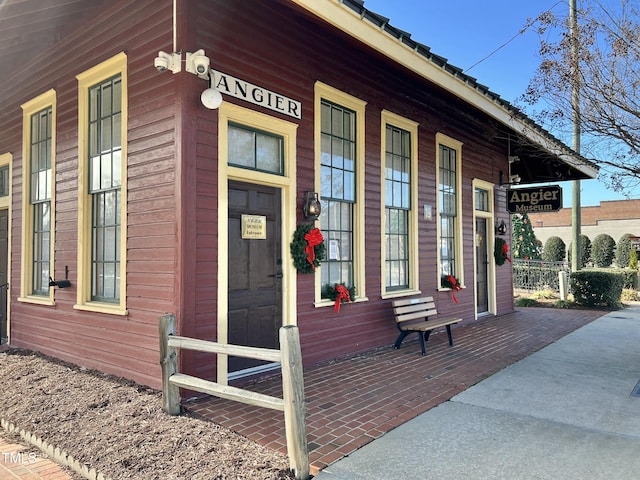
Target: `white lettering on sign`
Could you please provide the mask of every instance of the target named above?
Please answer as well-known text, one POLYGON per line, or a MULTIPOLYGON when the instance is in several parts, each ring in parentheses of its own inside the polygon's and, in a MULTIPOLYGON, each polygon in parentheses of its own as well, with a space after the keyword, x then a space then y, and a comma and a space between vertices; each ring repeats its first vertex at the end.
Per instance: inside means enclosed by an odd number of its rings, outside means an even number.
POLYGON ((213 77, 213 86, 220 92, 246 101, 301 120, 301 102, 292 99, 277 93, 232 76, 215 70, 210 70, 213 77))
POLYGON ((529 192, 518 192, 518 190, 511 190, 512 194, 510 198, 510 202, 515 203, 527 202, 533 205, 537 205, 541 201, 549 201, 558 199, 558 191, 547 191, 540 189, 539 191, 529 192))
POLYGON ((541 187, 512 189, 508 191, 507 198, 507 210, 511 213, 542 212, 558 211, 562 206, 562 190, 559 185, 541 187))

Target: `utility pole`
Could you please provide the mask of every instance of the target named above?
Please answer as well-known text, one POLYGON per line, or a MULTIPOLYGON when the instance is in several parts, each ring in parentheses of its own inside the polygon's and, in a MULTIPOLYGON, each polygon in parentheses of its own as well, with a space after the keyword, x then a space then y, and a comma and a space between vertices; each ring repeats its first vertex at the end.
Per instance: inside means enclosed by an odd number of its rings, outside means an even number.
MULTIPOLYGON (((571 49, 572 101, 573 143, 573 150, 580 155, 581 118, 580 120, 580 95, 579 84, 580 80, 579 71, 579 37, 576 6, 577 0, 570 0, 570 43, 571 49)), ((573 186, 572 219, 572 244, 571 271, 578 271, 581 267, 581 256, 582 256, 580 240, 581 228, 581 215, 580 180, 573 180, 573 186)))

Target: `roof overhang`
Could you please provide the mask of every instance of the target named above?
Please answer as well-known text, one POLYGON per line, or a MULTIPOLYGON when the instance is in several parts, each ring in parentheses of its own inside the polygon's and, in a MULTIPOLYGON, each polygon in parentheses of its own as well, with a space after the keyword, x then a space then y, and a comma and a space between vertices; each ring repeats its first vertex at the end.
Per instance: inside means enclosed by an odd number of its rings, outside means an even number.
POLYGON ((428 47, 410 39, 410 35, 389 25, 388 20, 364 8, 364 2, 357 0, 289 0, 312 14, 383 55, 389 59, 461 99, 469 105, 492 118, 505 128, 504 134, 513 147, 511 154, 520 156, 521 160, 518 174, 522 177, 522 183, 533 183, 549 181, 551 175, 556 180, 588 179, 597 177, 598 167, 565 145, 523 113, 458 68, 449 64, 445 59, 432 53, 428 47))

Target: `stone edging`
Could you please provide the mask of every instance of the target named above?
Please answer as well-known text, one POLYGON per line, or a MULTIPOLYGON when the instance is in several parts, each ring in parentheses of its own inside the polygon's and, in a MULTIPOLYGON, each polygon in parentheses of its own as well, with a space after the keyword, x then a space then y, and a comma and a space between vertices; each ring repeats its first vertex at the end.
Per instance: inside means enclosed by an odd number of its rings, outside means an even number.
POLYGON ((112 480, 111 478, 99 473, 94 469, 89 469, 87 465, 81 463, 72 456, 61 450, 57 447, 48 444, 47 442, 24 430, 19 430, 16 426, 0 417, 0 426, 6 431, 13 434, 17 434, 25 441, 31 445, 39 449, 53 461, 59 464, 69 468, 86 479, 89 480, 112 480))

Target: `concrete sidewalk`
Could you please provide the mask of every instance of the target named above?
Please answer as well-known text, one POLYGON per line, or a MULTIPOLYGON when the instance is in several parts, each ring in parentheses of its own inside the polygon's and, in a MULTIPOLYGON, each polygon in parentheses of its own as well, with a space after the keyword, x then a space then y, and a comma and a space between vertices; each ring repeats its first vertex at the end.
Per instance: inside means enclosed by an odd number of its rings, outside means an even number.
POLYGON ((313 480, 386 480, 390 478, 450 479, 522 479, 603 480, 640 478, 640 305, 636 304, 630 308, 609 313, 459 394, 448 401, 408 422, 326 468, 313 480))

